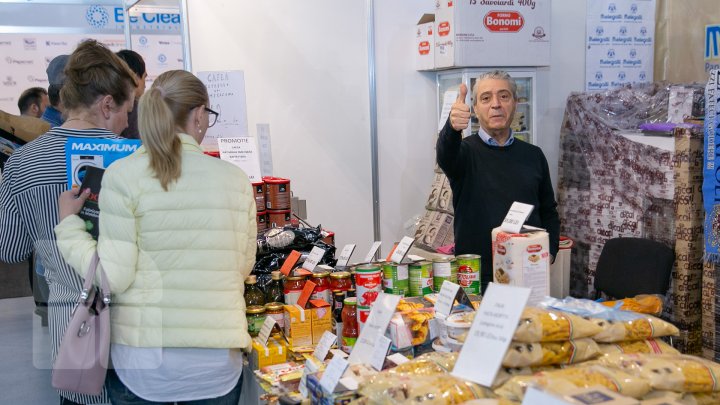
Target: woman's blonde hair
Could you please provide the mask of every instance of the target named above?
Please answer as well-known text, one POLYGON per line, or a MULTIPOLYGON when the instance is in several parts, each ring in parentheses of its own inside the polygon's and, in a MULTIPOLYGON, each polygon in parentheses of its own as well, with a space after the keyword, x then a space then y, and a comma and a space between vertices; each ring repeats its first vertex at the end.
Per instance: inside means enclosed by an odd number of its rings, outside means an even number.
POLYGON ((60 98, 66 110, 74 110, 80 108, 89 108, 96 102, 99 97, 110 95, 117 105, 121 105, 133 96, 136 85, 134 75, 125 62, 102 44, 94 40, 87 40, 82 42, 70 56, 64 70, 66 78, 60 91, 60 98))
POLYGON ((191 73, 181 70, 173 70, 164 73, 156 78, 150 90, 145 93, 139 100, 138 126, 141 139, 149 155, 149 164, 156 177, 160 182, 164 190, 168 190, 169 184, 178 179, 181 175, 182 151, 181 141, 176 132, 183 132, 191 112, 195 107, 207 105, 209 99, 207 90, 203 83, 191 73))

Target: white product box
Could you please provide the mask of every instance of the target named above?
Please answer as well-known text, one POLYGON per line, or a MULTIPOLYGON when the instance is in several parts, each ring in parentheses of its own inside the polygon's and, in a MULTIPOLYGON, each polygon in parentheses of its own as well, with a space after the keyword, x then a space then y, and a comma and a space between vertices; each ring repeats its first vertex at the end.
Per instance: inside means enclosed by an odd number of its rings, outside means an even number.
POLYGON ((438 0, 436 4, 435 23, 435 68, 501 66, 546 66, 550 64, 550 34, 551 0, 471 0, 458 2, 453 0, 438 0))
POLYGON ((549 236, 547 232, 541 231, 517 234, 506 233, 498 227, 492 230, 493 278, 493 282, 531 288, 531 293, 527 305, 533 305, 541 300, 546 296, 550 295, 550 267, 549 236))
POLYGON ((415 62, 416 70, 431 70, 435 68, 435 46, 434 42, 435 16, 434 14, 424 14, 418 22, 416 27, 415 44, 415 62))

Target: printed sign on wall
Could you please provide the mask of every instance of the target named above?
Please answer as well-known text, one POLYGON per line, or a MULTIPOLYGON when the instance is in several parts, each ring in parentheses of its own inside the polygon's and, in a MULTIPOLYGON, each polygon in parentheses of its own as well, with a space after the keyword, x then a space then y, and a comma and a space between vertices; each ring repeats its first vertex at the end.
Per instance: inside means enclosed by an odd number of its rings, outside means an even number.
POLYGON ((705 28, 704 66, 705 72, 709 73, 711 71, 720 69, 720 24, 715 24, 713 25, 707 25, 705 28))
POLYGON ((626 85, 653 81, 655 30, 655 0, 636 0, 630 1, 608 0, 595 0, 588 3, 587 9, 586 58, 586 91, 601 91, 621 87, 626 85))

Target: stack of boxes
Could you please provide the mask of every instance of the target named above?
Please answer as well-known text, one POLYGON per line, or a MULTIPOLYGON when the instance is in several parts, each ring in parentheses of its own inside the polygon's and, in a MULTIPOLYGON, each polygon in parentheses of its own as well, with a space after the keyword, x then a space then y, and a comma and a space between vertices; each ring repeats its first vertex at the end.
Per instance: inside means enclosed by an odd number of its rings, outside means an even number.
POLYGON ((426 204, 426 211, 418 224, 415 236, 415 244, 419 247, 427 250, 434 251, 440 247, 452 244, 454 243, 454 235, 453 226, 454 216, 452 200, 452 193, 448 179, 441 170, 437 168, 431 188, 430 194, 426 204))

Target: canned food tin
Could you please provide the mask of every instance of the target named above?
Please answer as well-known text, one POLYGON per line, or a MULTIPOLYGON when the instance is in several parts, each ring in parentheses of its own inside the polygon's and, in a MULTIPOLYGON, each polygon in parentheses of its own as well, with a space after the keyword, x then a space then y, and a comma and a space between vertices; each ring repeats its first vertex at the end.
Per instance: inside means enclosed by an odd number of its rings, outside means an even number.
POLYGON ((381 291, 382 291, 382 274, 380 266, 372 264, 365 265, 360 265, 355 267, 356 292, 358 304, 358 313, 360 307, 366 307, 372 305, 381 291))
POLYGON ((258 233, 261 233, 268 229, 268 223, 267 212, 265 211, 259 211, 261 212, 257 212, 257 225, 258 233))
POLYGON ((291 207, 291 203, 290 180, 288 179, 273 177, 262 177, 265 184, 266 196, 265 201, 267 210, 289 210, 291 207))
POLYGON ((435 292, 439 292, 444 281, 447 280, 453 283, 457 283, 457 273, 458 267, 456 258, 447 256, 433 259, 433 286, 435 292))
POLYGON ((278 211, 272 210, 267 210, 268 220, 268 225, 271 227, 276 227, 281 228, 290 223, 291 221, 291 210, 282 210, 278 211))
POLYGON ((428 261, 420 261, 422 262, 413 263, 408 266, 409 274, 409 292, 408 296, 412 297, 419 296, 423 296, 432 293, 433 289, 433 284, 432 263, 428 261))
POLYGON ((370 314, 371 308, 368 306, 358 306, 357 309, 357 315, 359 330, 359 332, 361 332, 370 314))
POLYGON ((261 182, 252 183, 257 210, 258 212, 265 211, 266 207, 265 196, 266 191, 265 190, 265 183, 261 181, 261 182))
POLYGON ((468 294, 479 294, 480 290, 480 278, 481 264, 479 255, 471 254, 467 254, 465 255, 461 255, 456 257, 458 269, 457 271, 458 283, 468 294))
POLYGON ((389 263, 385 263, 382 265, 383 277, 383 286, 384 292, 397 295, 404 296, 408 294, 409 283, 408 268, 407 264, 389 263))

